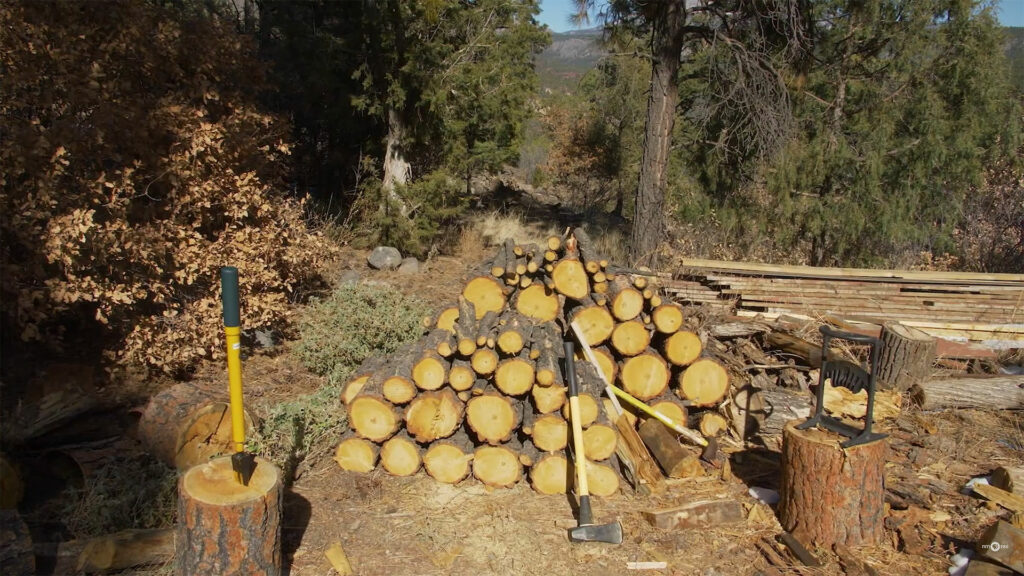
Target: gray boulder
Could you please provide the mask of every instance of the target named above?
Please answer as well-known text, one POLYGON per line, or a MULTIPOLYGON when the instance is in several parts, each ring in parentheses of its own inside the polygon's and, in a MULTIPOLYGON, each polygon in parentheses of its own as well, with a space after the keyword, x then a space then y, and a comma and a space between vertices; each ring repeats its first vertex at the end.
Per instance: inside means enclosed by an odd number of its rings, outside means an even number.
POLYGON ((402 261, 402 257, 399 251, 395 247, 379 246, 372 251, 367 260, 370 266, 375 269, 382 270, 392 270, 398 267, 402 261))
POLYGON ((353 269, 349 269, 341 273, 339 277, 339 284, 343 285, 348 284, 356 284, 360 282, 361 276, 359 272, 353 269))
POLYGON ((419 273, 420 269, 420 262, 414 257, 407 257, 402 260, 397 270, 399 273, 404 274, 411 275, 419 273))

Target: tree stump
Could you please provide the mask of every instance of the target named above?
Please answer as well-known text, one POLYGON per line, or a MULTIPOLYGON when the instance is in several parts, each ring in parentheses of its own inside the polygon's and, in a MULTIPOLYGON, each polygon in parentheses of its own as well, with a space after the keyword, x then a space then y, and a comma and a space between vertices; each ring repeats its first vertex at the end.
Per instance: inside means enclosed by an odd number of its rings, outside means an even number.
POLYGON ((182 475, 179 486, 176 574, 180 576, 217 574, 278 575, 282 570, 281 529, 282 499, 282 480, 280 470, 271 463, 260 458, 248 486, 244 486, 237 481, 229 457, 222 457, 192 468, 182 475))
POLYGON ((904 391, 928 377, 936 354, 936 339, 917 329, 897 323, 888 323, 883 326, 881 333, 881 344, 878 367, 871 367, 877 373, 877 380, 881 388, 904 391))
MULTIPOLYGON (((233 448, 230 409, 227 397, 227 385, 217 389, 209 385, 187 382, 176 385, 153 396, 139 421, 138 430, 139 439, 152 455, 166 464, 181 470, 187 470, 218 455, 231 452, 233 448)), ((254 428, 253 418, 246 412, 246 429, 250 431, 254 428)))
POLYGON ((830 548, 836 543, 848 546, 871 545, 879 544, 884 536, 884 471, 888 442, 884 439, 842 450, 838 443, 846 439, 834 433, 816 429, 796 430, 799 420, 788 422, 783 431, 781 498, 778 509, 781 526, 805 543, 830 548))

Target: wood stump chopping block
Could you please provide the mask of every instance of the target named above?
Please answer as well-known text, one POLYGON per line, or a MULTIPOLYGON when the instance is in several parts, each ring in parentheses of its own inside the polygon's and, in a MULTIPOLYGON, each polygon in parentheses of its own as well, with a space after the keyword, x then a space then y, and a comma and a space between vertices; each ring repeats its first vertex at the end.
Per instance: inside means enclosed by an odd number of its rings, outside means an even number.
POLYGON ((238 482, 229 457, 222 457, 194 467, 181 476, 179 483, 176 576, 227 574, 248 575, 279 575, 282 571, 281 527, 283 489, 281 471, 270 462, 257 457, 257 465, 247 487, 238 482))
POLYGON ((884 535, 884 472, 887 450, 887 439, 882 439, 846 449, 838 446, 845 438, 833 433, 815 429, 797 430, 795 426, 803 420, 788 422, 783 431, 781 498, 778 511, 781 526, 806 544, 828 547, 838 543, 846 546, 875 545, 880 543, 884 535))

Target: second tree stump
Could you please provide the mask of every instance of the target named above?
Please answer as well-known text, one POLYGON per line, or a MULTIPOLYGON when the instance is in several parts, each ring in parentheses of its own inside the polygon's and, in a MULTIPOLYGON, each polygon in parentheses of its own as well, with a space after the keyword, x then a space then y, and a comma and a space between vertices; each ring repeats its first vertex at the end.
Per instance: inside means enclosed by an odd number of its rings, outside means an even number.
POLYGON ((179 482, 176 575, 181 576, 224 574, 262 576, 276 576, 282 573, 281 524, 283 490, 281 472, 273 464, 260 458, 248 485, 244 486, 236 480, 230 457, 222 457, 194 467, 183 474, 179 482))
POLYGON ((884 439, 845 449, 838 446, 845 438, 833 433, 815 429, 797 430, 798 419, 786 424, 783 433, 781 498, 778 509, 780 525, 804 543, 830 548, 836 543, 848 546, 880 544, 884 534, 884 472, 888 442, 884 439))

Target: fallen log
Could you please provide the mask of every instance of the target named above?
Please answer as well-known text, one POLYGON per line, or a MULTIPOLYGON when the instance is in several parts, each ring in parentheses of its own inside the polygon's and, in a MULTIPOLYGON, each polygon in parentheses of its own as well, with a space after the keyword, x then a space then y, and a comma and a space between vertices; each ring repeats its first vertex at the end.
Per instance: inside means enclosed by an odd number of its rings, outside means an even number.
MULTIPOLYGON (((139 567, 166 564, 173 559, 175 551, 175 528, 145 530, 127 530, 99 537, 80 539, 57 543, 44 543, 35 545, 35 553, 53 568, 49 573, 56 574, 85 574, 108 573, 139 567)), ((5 572, 5 574, 27 574, 32 572, 5 572)))
POLYGON ((923 410, 939 410, 953 408, 974 408, 1000 410, 1024 410, 1024 375, 1000 375, 998 376, 967 376, 931 379, 921 382, 911 390, 911 398, 923 410))
MULTIPOLYGON (((138 423, 138 438, 150 453, 165 464, 183 470, 208 460, 215 455, 233 450, 230 409, 225 388, 221 389, 208 384, 185 382, 171 387, 152 397, 138 423)), ((245 412, 245 428, 251 431, 254 427, 253 418, 245 412)))
POLYGON ((929 376, 936 353, 936 339, 915 328, 896 323, 888 323, 882 326, 880 337, 881 345, 879 353, 879 363, 875 370, 878 386, 884 389, 891 388, 904 391, 929 376))

